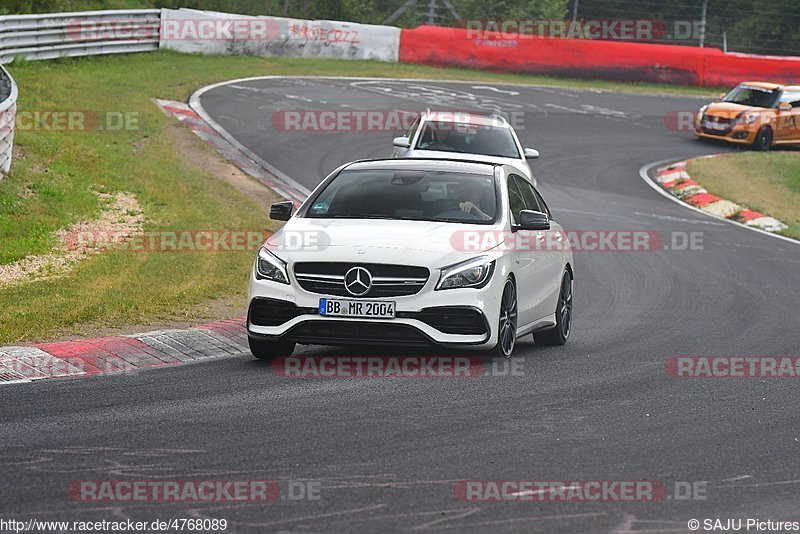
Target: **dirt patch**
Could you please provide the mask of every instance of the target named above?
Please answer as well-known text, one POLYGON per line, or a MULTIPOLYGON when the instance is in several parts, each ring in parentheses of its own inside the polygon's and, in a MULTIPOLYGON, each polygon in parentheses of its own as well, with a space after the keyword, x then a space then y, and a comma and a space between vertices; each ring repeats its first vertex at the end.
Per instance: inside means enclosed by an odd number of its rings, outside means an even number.
POLYGON ((178 124, 169 124, 167 132, 176 150, 182 154, 188 165, 202 171, 210 173, 216 177, 229 183, 248 198, 263 206, 266 214, 271 204, 283 200, 280 196, 257 180, 243 172, 236 166, 222 158, 215 150, 204 143, 185 127, 178 124))
POLYGON ((132 148, 133 153, 140 153, 148 146, 150 139, 149 137, 145 137, 138 140, 133 143, 132 148))
POLYGON ((98 219, 80 222, 57 232, 58 245, 48 254, 27 257, 10 264, 0 265, 0 288, 6 287, 22 283, 64 276, 76 264, 90 255, 100 252, 105 244, 97 237, 110 235, 126 238, 141 228, 144 219, 141 208, 133 195, 129 193, 108 194, 96 192, 103 206, 101 215, 98 219))

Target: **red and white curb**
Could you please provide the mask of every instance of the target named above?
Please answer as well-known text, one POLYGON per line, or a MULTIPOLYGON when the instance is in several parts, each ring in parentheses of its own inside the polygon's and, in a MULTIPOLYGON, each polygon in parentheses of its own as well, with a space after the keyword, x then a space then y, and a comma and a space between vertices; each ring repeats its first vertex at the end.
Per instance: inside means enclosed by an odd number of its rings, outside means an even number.
POLYGON ((179 102, 159 99, 153 99, 165 114, 176 118, 196 135, 214 148, 227 159, 244 172, 255 178, 284 198, 292 200, 298 205, 307 197, 310 192, 284 175, 279 176, 277 172, 272 172, 261 162, 256 161, 239 147, 233 144, 219 133, 202 117, 187 104, 179 102))
POLYGON ((665 190, 680 200, 692 206, 715 216, 741 223, 747 226, 774 233, 787 229, 787 225, 774 218, 739 205, 710 193, 695 181, 691 177, 686 170, 688 164, 693 160, 718 157, 723 155, 710 155, 678 162, 658 169, 655 174, 655 181, 665 190))
POLYGON ((215 322, 184 330, 163 330, 139 334, 47 343, 25 346, 14 346, 0 347, 0 384, 19 383, 51 378, 74 377, 87 377, 104 374, 117 374, 130 373, 140 369, 178 364, 212 358, 240 355, 248 351, 248 347, 245 318, 215 322))

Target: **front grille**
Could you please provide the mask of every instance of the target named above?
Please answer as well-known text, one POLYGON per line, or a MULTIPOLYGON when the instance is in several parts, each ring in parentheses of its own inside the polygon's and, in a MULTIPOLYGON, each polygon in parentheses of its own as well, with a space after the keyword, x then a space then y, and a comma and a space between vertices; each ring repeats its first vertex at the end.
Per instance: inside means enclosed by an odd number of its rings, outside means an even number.
POLYGON ((704 113, 703 118, 704 121, 717 122, 720 124, 728 125, 734 122, 735 118, 723 116, 712 116, 704 113))
POLYGON ((701 129, 706 134, 718 136, 725 136, 731 131, 733 122, 735 122, 734 118, 722 116, 711 116, 705 113, 702 118, 701 129), (706 123, 711 123, 720 124, 720 129, 706 127, 706 123))
POLYGON ((356 298, 377 298, 413 295, 419 292, 427 281, 431 273, 426 267, 366 263, 360 264, 341 262, 301 262, 294 265, 294 274, 301 287, 307 291, 318 294, 356 298), (372 286, 366 294, 356 296, 347 291, 344 284, 344 277, 349 270, 357 266, 362 267, 368 270, 372 277, 372 286))
POLYGON ((294 303, 275 299, 265 298, 256 298, 251 301, 248 313, 248 322, 257 326, 278 326, 298 316, 308 314, 313 314, 317 313, 316 308, 305 308, 297 307, 294 303))
POLYGON ((448 334, 471 335, 486 335, 488 327, 483 313, 477 309, 468 307, 452 306, 450 307, 440 307, 426 308, 418 312, 398 312, 396 316, 416 319, 421 321, 441 332, 448 334))
POLYGON ((343 345, 356 344, 428 345, 430 341, 424 334, 413 327, 407 325, 382 322, 332 321, 328 320, 310 320, 297 325, 284 335, 282 338, 302 343, 343 345))

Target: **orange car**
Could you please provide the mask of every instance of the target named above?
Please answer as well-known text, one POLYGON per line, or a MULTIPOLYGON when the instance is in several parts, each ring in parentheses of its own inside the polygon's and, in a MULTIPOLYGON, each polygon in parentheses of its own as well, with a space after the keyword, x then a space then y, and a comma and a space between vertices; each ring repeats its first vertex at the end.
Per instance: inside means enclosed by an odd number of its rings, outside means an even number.
POLYGON ((800 85, 783 85, 759 82, 746 82, 739 85, 716 101, 701 107, 695 119, 695 136, 702 138, 719 139, 734 143, 752 146, 756 150, 769 150, 771 146, 794 144, 800 144, 800 85))

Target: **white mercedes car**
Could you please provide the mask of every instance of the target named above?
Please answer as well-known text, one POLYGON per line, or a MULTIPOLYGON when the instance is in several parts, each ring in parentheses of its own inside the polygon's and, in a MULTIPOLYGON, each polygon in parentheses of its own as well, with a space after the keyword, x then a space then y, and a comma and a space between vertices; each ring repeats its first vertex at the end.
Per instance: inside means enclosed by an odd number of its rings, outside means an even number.
POLYGON ((428 110, 419 116, 404 136, 393 138, 394 149, 393 156, 397 158, 455 158, 476 161, 486 161, 516 166, 523 174, 535 187, 537 183, 527 160, 539 158, 539 152, 532 148, 523 148, 513 127, 500 115, 490 115, 459 111, 442 111, 432 112, 428 110))
POLYGON ((261 247, 251 273, 247 327, 251 351, 259 360, 291 355, 296 343, 330 345, 438 345, 492 351, 495 356, 511 357, 517 337, 532 333, 537 343, 559 345, 567 342, 572 326, 573 257, 568 241, 538 191, 517 167, 497 163, 416 158, 361 161, 343 165, 330 174, 295 212, 292 201, 273 204, 270 217, 288 222, 261 247))

